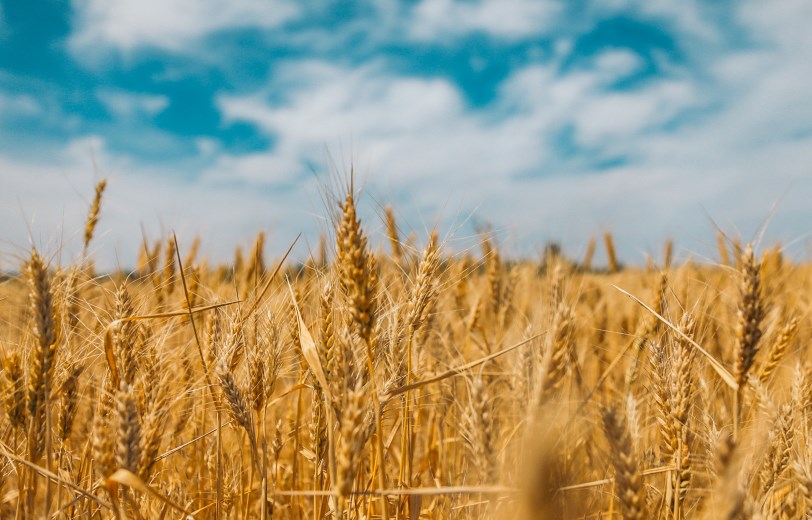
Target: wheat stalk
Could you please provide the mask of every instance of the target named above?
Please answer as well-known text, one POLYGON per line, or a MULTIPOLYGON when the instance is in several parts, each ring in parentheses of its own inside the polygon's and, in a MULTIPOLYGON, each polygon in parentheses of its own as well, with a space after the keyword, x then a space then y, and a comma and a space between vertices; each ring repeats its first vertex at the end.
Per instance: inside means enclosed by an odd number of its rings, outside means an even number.
POLYGON ((89 211, 85 226, 84 234, 83 250, 86 256, 89 245, 94 235, 95 230, 98 223, 98 218, 101 204, 101 200, 107 184, 107 180, 103 178, 96 185, 94 198, 89 211))

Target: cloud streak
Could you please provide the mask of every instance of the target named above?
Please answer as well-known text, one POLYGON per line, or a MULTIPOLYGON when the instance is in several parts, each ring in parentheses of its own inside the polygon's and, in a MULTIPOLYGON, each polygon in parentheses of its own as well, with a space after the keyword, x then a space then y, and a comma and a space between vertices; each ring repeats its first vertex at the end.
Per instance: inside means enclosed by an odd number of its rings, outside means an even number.
POLYGON ((483 0, 479 2, 466 2, 455 0, 421 0, 414 8, 408 36, 418 40, 436 40, 447 41, 472 32, 481 32, 501 38, 514 40, 549 31, 560 20, 559 16, 563 10, 559 2, 548 0, 483 0))
POLYGON ((275 28, 295 18, 298 12, 295 3, 284 0, 242 0, 233 2, 220 0, 121 0, 110 2, 103 0, 73 0, 75 29, 68 42, 77 59, 83 59, 107 48, 127 54, 141 47, 152 47, 174 52, 182 52, 197 44, 208 35, 224 30, 251 28, 275 28))

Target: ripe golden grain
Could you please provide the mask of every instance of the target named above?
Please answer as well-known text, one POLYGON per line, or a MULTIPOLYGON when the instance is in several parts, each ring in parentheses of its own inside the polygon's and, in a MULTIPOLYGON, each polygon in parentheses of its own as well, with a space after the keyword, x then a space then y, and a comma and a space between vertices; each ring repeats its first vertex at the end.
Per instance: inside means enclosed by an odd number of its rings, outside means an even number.
MULTIPOLYGON (((379 223, 360 220, 360 197, 351 187, 337 199, 334 259, 323 236, 318 257, 287 261, 258 234, 248 255, 238 251, 232 264, 210 265, 196 238, 182 266, 174 236, 142 242, 137 272, 91 273, 92 255, 59 267, 33 250, 20 274, 7 274, 0 288, 0 405, 6 428, 0 428, 0 517, 168 518, 182 507, 197 518, 366 519, 718 518, 802 518, 812 507, 812 360, 809 355, 812 266, 784 257, 777 246, 760 258, 753 247, 719 236, 720 265, 681 263, 666 242, 661 272, 622 266, 611 233, 604 236, 608 257, 606 269, 592 264, 596 240, 591 240, 580 265, 553 246, 538 260, 515 258, 499 248, 500 236, 481 232, 482 255, 451 251, 432 234, 422 247, 417 238, 402 239, 390 207, 379 223), (123 468, 140 480, 120 479, 123 468)), ((85 254, 98 220, 103 183, 98 189, 85 231, 85 254)))

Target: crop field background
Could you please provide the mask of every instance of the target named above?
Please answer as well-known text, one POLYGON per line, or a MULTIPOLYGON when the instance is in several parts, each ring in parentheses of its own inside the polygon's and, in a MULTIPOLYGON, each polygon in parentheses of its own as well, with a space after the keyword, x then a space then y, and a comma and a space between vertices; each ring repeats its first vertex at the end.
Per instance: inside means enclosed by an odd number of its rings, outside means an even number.
POLYGON ((0 520, 570 520, 812 520, 812 1, 804 0, 0 0, 0 520))
MULTIPOLYGON (((33 248, 0 286, 2 360, 1 501, 3 518, 487 518, 805 518, 812 505, 809 434, 812 375, 808 356, 811 267, 786 261, 778 248, 763 250, 719 235, 719 262, 671 264, 671 243, 666 243, 662 264, 624 269, 614 257, 612 235, 603 236, 609 268, 593 269, 594 240, 581 260, 568 259, 551 247, 539 261, 507 259, 491 236, 483 231, 480 249, 451 253, 436 232, 426 237, 402 237, 391 209, 384 214, 385 241, 374 250, 356 211, 356 192, 351 185, 335 202, 334 227, 314 256, 297 265, 282 251, 268 252, 260 233, 251 251, 224 265, 211 265, 197 246, 180 252, 174 235, 145 240, 136 271, 95 273, 92 256, 65 266, 33 248)), ((100 182, 83 233, 87 251, 98 220, 105 183, 100 182)))

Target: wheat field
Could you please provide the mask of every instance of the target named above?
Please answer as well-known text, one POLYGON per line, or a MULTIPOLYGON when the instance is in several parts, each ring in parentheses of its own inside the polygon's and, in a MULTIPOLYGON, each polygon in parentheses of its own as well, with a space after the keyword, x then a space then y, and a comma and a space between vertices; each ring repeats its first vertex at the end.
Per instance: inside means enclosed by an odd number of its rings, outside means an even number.
POLYGON ((90 247, 98 220, 103 218, 104 180, 98 186, 83 235, 85 254, 71 265, 58 265, 52 252, 31 249, 0 282, 0 340, 2 421, 0 429, 0 518, 234 518, 335 519, 808 518, 812 508, 811 366, 808 354, 812 266, 783 259, 779 247, 768 249, 720 236, 716 261, 672 263, 673 244, 665 244, 664 261, 641 268, 623 268, 616 259, 611 234, 602 238, 610 261, 606 269, 593 267, 594 240, 583 258, 569 259, 550 247, 540 260, 509 258, 490 233, 481 234, 481 249, 453 252, 438 234, 404 237, 390 208, 377 223, 361 222, 355 207, 359 200, 351 182, 333 204, 333 228, 311 259, 295 264, 284 251, 267 252, 261 232, 249 253, 238 251, 230 265, 213 265, 199 252, 206 237, 180 252, 174 234, 144 244, 134 272, 95 272, 90 247), (385 230, 371 238, 369 228, 385 230))

